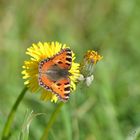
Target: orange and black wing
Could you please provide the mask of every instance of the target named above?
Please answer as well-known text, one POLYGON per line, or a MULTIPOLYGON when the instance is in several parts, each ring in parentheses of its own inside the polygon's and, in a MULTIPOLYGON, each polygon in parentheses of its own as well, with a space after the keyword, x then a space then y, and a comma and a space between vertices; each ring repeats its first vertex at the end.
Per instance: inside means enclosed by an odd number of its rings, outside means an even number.
POLYGON ((71 68, 72 60, 72 51, 68 48, 64 48, 66 49, 61 50, 61 52, 52 58, 53 63, 59 66, 60 68, 69 70, 71 68))

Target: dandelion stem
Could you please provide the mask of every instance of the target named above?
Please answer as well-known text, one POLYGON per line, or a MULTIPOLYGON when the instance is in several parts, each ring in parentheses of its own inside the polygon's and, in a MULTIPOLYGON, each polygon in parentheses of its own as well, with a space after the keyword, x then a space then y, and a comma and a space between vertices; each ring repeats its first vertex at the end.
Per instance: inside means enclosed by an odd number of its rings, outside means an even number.
POLYGON ((40 140, 47 140, 48 139, 48 135, 49 131, 56 119, 58 114, 59 114, 60 110, 64 103, 62 102, 58 104, 58 105, 52 114, 46 128, 45 129, 43 134, 40 140))
POLYGON ((11 109, 10 113, 9 114, 6 122, 2 133, 2 140, 8 140, 10 136, 10 130, 14 119, 15 115, 17 109, 25 94, 27 90, 27 87, 25 87, 21 92, 16 101, 11 109))

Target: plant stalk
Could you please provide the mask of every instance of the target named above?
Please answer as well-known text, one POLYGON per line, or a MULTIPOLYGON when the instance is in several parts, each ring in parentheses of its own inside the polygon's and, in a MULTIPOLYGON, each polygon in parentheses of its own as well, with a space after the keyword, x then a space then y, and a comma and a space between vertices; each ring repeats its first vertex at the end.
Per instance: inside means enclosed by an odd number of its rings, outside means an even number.
POLYGON ((21 92, 16 101, 11 109, 11 110, 9 114, 6 122, 2 132, 2 140, 8 140, 10 136, 11 130, 10 130, 15 116, 16 112, 17 109, 25 94, 27 90, 27 87, 25 87, 21 92))
POLYGON ((40 140, 47 140, 48 139, 48 135, 51 128, 57 117, 59 113, 61 108, 64 104, 63 102, 59 103, 58 105, 52 114, 46 128, 45 129, 43 134, 40 140))

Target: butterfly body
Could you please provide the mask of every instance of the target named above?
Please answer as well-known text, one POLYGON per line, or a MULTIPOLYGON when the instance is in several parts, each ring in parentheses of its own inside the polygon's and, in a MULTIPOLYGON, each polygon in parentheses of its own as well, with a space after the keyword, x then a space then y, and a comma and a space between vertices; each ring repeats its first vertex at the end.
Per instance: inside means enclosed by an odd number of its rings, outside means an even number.
POLYGON ((69 79, 70 74, 69 71, 71 67, 72 59, 72 51, 70 49, 66 48, 67 49, 62 49, 59 53, 50 58, 42 60, 39 64, 39 76, 38 81, 39 79, 39 85, 46 89, 47 90, 52 92, 58 96, 62 101, 64 101, 68 100, 70 91, 70 77, 69 79))
POLYGON ((66 79, 69 74, 68 70, 64 69, 61 68, 56 65, 53 66, 49 69, 47 70, 45 74, 46 74, 48 78, 54 81, 58 81, 59 80, 63 77, 64 78, 65 77, 66 79))

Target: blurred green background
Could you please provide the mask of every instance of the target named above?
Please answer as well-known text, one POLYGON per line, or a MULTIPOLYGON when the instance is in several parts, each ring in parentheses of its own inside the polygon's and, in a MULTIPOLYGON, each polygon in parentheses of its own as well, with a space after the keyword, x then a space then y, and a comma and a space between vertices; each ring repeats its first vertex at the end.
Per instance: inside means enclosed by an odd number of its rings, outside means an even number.
MULTIPOLYGON (((68 44, 73 49, 77 56, 77 62, 81 62, 84 54, 87 50, 92 49, 96 50, 105 58, 96 65, 94 74, 95 80, 89 88, 79 86, 76 91, 75 94, 71 95, 70 100, 66 103, 58 117, 49 134, 49 140, 133 140, 135 139, 140 140, 140 57, 140 0, 73 0, 69 1, 63 0, 36 0, 32 1, 26 0, 10 0, 12 1, 1 0, 0 3, 0 82, 0 132, 1 132, 11 107, 24 86, 21 74, 22 67, 24 59, 25 60, 29 58, 25 54, 25 50, 33 43, 48 41, 57 41, 68 44)), ((11 140, 17 140, 21 130, 26 110, 32 110, 36 113, 47 113, 33 119, 30 128, 30 140, 39 140, 51 114, 57 105, 49 102, 44 102, 39 100, 39 94, 31 94, 29 91, 20 105, 14 122, 11 140)))

